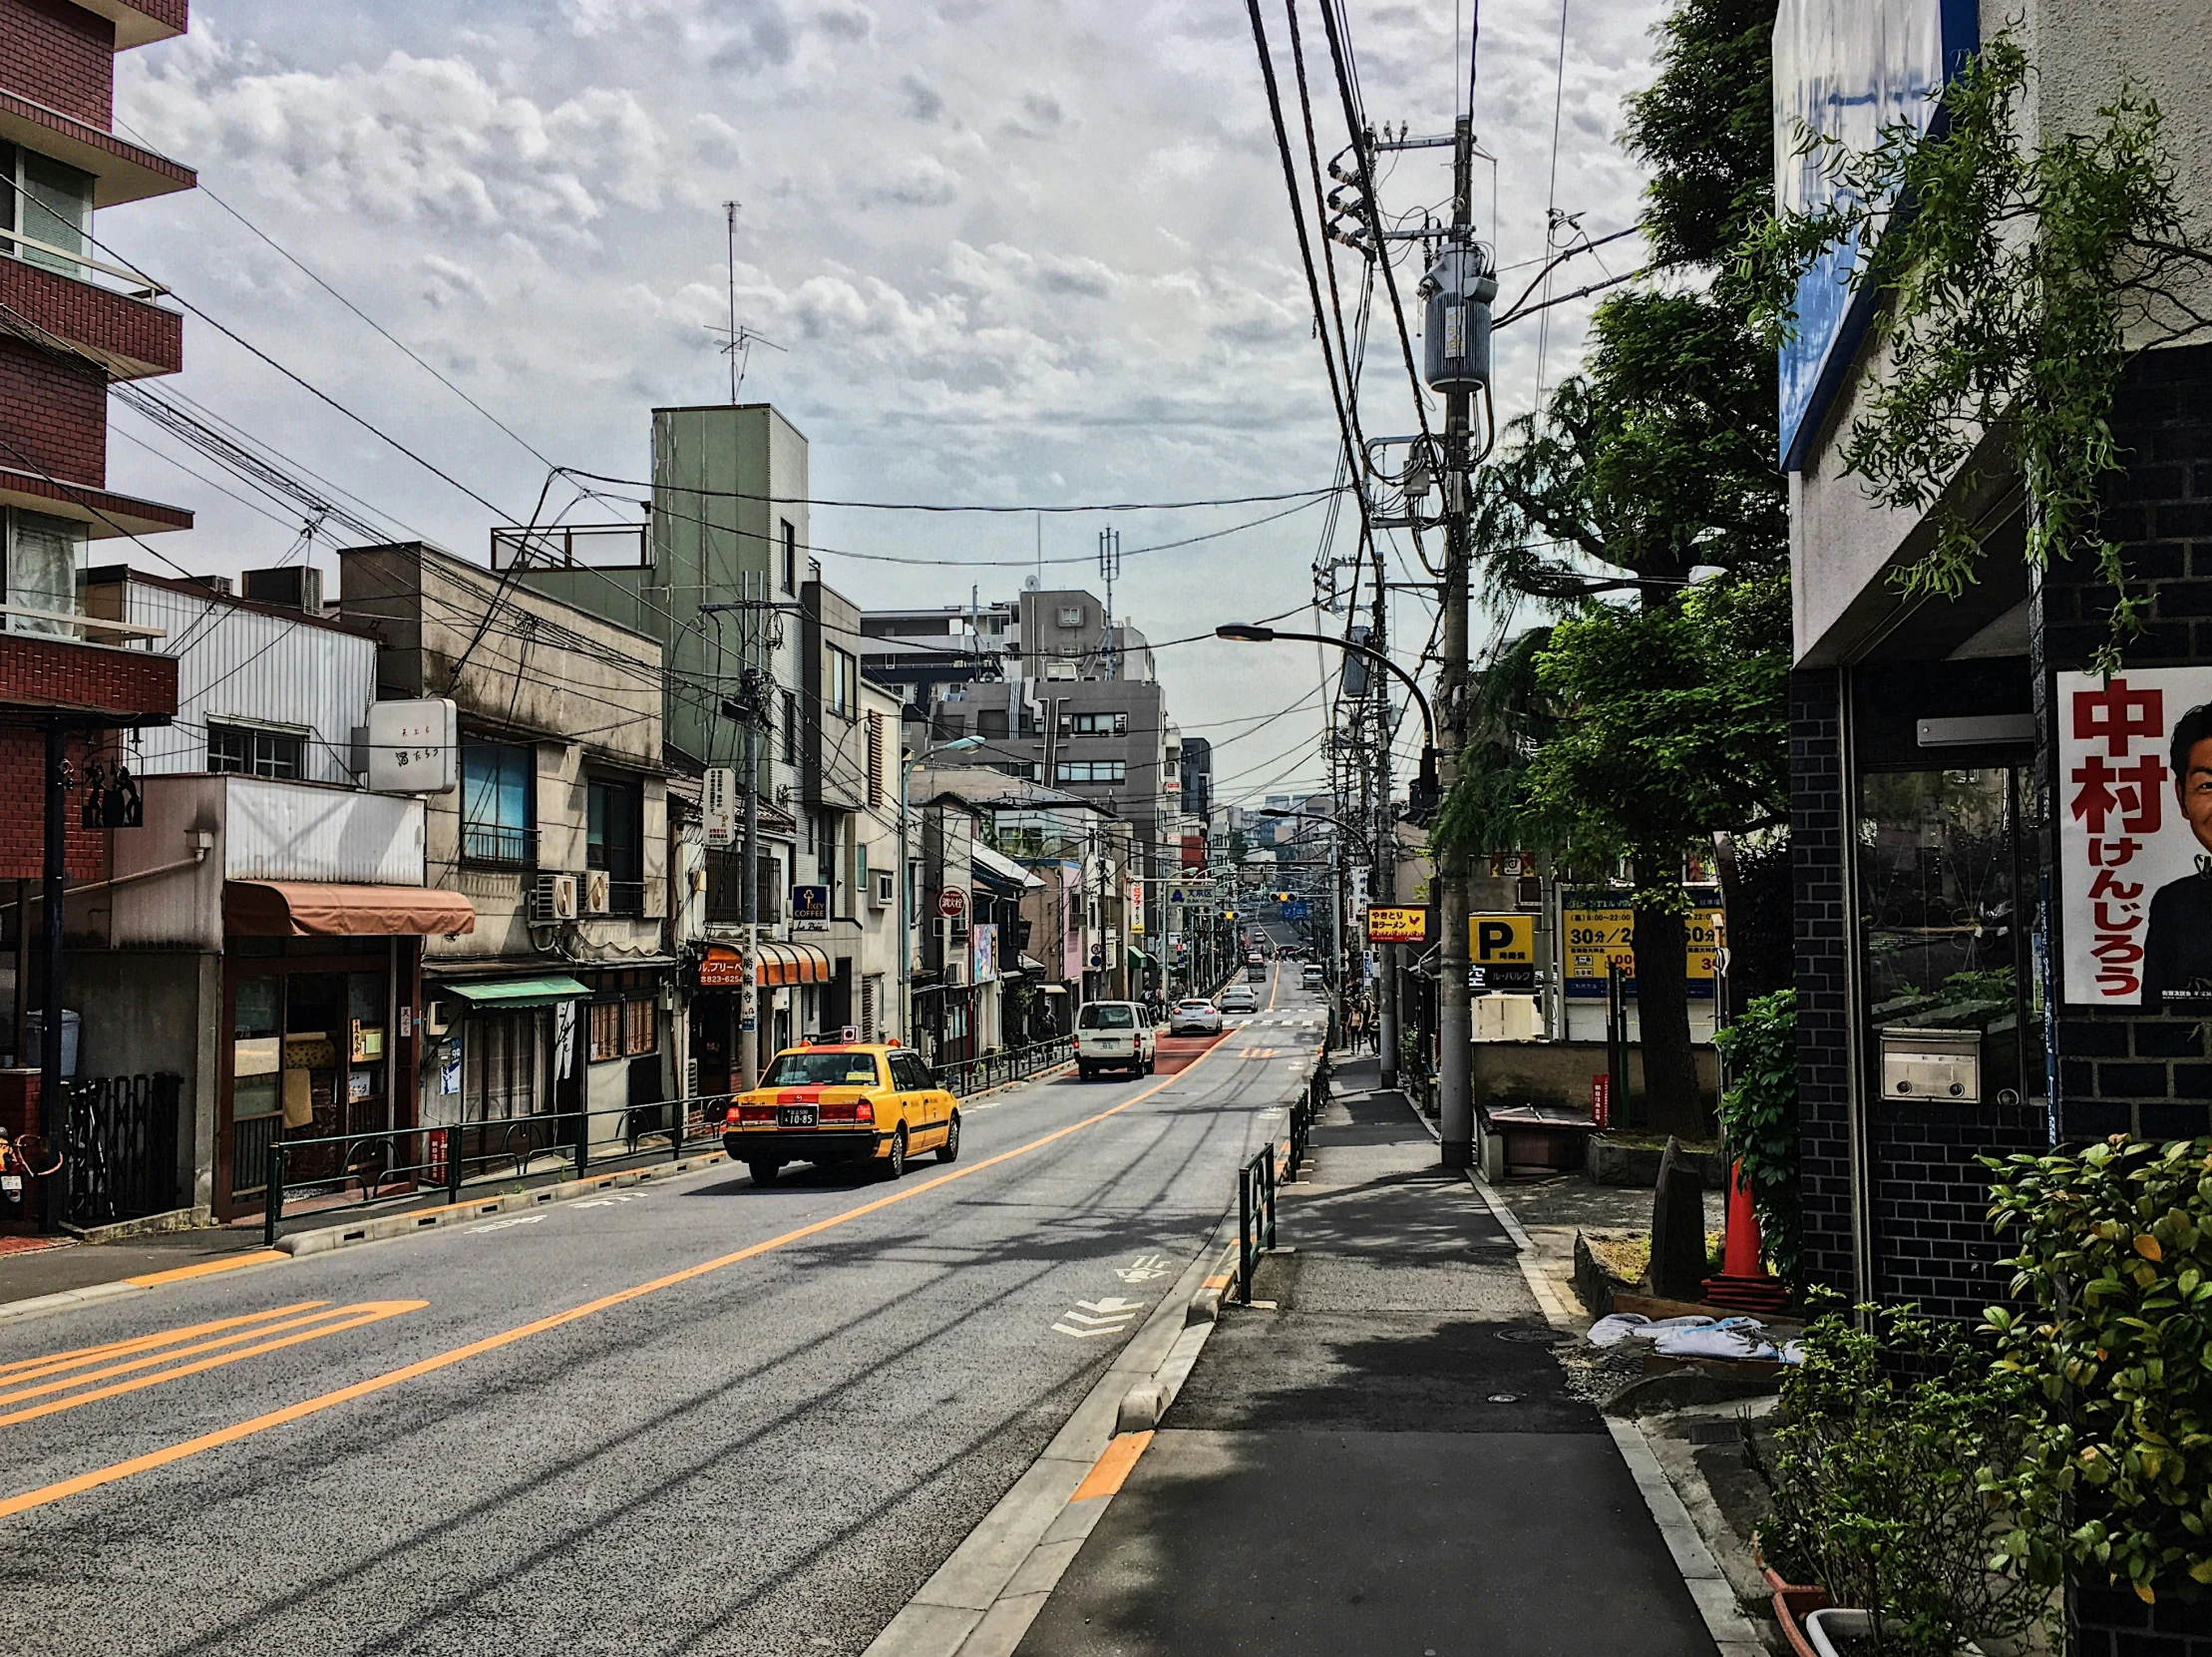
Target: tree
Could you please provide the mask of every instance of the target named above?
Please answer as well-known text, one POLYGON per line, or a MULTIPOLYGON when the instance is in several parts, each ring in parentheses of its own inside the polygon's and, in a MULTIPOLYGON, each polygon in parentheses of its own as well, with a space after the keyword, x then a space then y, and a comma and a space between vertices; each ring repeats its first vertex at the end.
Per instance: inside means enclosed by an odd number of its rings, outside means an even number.
POLYGON ((1659 77, 1631 103, 1626 145, 1655 168, 1644 220, 1659 276, 1599 306, 1586 363, 1533 415, 1516 422, 1477 493, 1472 542, 1496 589, 1547 603, 1564 618, 1527 656, 1539 695, 1521 697, 1514 741, 1474 748, 1435 833, 1464 856, 1509 839, 1634 861, 1637 979, 1648 1101, 1655 1127, 1694 1133, 1703 1122, 1687 1020, 1684 850, 1718 832, 1777 825, 1786 818, 1787 507, 1778 464, 1772 348, 1753 325, 1754 288, 1733 267, 1733 249, 1772 212, 1770 59, 1775 0, 1684 0, 1660 27, 1659 77), (1698 570, 1722 573, 1706 585, 1690 585, 1698 570))

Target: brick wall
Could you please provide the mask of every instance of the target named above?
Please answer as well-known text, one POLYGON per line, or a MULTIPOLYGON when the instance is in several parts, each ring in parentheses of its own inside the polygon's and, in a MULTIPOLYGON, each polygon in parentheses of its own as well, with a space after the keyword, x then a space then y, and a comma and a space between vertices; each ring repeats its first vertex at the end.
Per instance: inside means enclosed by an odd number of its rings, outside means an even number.
POLYGON ((1852 1254, 1849 1153, 1844 934, 1845 902, 1841 830, 1844 795, 1840 748, 1839 677, 1834 671, 1799 670, 1790 677, 1793 896, 1796 932, 1797 1044, 1801 1198, 1805 1271, 1813 1281, 1848 1292, 1851 1286, 1852 1254))
POLYGON ((2075 1639, 2071 1649, 2080 1657, 2212 1657, 2212 1601, 2188 1605, 2163 1592, 2155 1605, 2145 1605, 2129 1590, 2077 1588, 2072 1591, 2070 1609, 2075 1639))
POLYGON ((183 315, 18 259, 0 257, 0 305, 60 338, 157 373, 174 373, 182 367, 183 315))
POLYGON ((1991 1178, 1978 1157, 2037 1152, 2047 1145, 2046 1117, 2034 1107, 1917 1105, 1886 1097, 1876 1108, 1873 1136, 1875 1294, 1884 1303, 1910 1302, 1932 1315, 1978 1322, 1986 1307, 2011 1300, 2010 1271, 1997 1265, 2004 1250, 1987 1219, 1991 1178))
MULTIPOLYGON (((2212 663, 2212 345, 2149 351, 2131 367, 2112 421, 2124 468, 2109 479, 2102 521, 2105 533, 2123 546, 2133 581, 2153 598, 2146 632, 2125 648, 2130 665, 2149 666, 2212 663)), ((2097 1009, 2067 1014, 2058 1028, 2060 1133, 2075 1142, 2124 1131, 2155 1138, 2195 1136, 2212 1131, 2212 1051, 2202 1020, 2097 1009)), ((2055 568, 2044 585, 2038 641, 2044 667, 2079 671, 2105 636, 2111 592, 2078 563, 2055 568)), ((2051 798, 2047 771, 2036 779, 2046 801, 2051 798)), ((2045 695, 2044 673, 2036 672, 2036 695, 2045 695)), ((2043 858, 2054 862, 2055 847, 2046 840, 2043 858)))
POLYGON ((12 338, 0 337, 0 466, 50 474, 63 481, 105 488, 107 380, 98 369, 42 350, 12 338))
POLYGON ((178 663, 175 657, 142 649, 127 649, 25 633, 0 633, 0 703, 28 709, 85 709, 128 722, 131 715, 175 714, 178 704, 178 663))
MULTIPOLYGON (((0 797, 9 801, 9 809, 0 813, 0 880, 40 879, 44 869, 45 732, 17 727, 0 727, 0 797)), ((97 880, 105 876, 105 831, 83 829, 76 814, 77 799, 72 795, 65 856, 71 880, 97 880)), ((83 740, 72 740, 70 758, 81 770, 87 754, 83 740)))
POLYGON ((0 87, 107 131, 112 125, 115 25, 107 19, 64 0, 0 0, 0 87))

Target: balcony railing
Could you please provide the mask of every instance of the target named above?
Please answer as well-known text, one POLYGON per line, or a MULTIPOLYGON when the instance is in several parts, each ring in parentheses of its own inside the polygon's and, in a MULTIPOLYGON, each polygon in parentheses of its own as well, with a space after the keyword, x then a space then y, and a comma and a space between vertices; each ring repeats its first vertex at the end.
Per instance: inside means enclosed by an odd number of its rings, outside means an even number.
POLYGON ((536 834, 528 829, 500 825, 465 822, 462 827, 461 855, 464 862, 482 867, 517 869, 528 869, 536 863, 536 834))

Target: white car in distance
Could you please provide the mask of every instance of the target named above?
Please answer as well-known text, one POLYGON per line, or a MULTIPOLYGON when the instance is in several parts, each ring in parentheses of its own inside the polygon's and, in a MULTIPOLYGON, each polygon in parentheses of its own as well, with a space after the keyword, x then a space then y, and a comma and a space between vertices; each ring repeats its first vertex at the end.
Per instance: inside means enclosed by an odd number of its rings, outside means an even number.
POLYGON ((1222 992, 1216 1004, 1221 1014, 1243 1013, 1250 1014, 1258 1012, 1258 998, 1256 992, 1247 984, 1233 984, 1222 992))
POLYGON ((1168 1025, 1169 1035, 1197 1034, 1218 1035, 1224 1030, 1221 1013, 1208 1001, 1201 997, 1179 1001, 1169 1015, 1168 1025))
POLYGON ((1130 1002, 1093 1002, 1081 1008, 1074 1036, 1078 1073, 1084 1080, 1105 1068, 1125 1069, 1134 1076, 1151 1073, 1155 1060, 1155 1032, 1137 1004, 1130 1002))

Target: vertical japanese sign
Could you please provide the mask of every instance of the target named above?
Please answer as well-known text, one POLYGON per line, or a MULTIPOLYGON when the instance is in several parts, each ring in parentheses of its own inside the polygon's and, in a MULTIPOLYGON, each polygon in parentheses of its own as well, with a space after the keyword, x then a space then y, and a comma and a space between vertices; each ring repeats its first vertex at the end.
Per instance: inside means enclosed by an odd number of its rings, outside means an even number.
POLYGON ((2059 725, 2059 901, 2062 932, 2061 997, 2068 1004, 2196 1011, 2212 1003, 2212 668, 2136 669, 2105 683, 2091 674, 2057 674, 2055 710, 2059 725))

